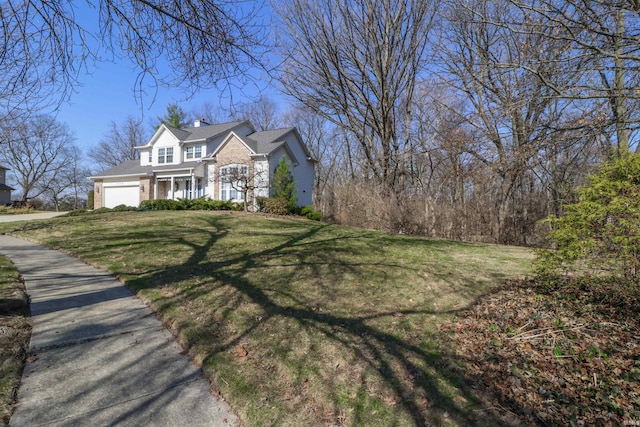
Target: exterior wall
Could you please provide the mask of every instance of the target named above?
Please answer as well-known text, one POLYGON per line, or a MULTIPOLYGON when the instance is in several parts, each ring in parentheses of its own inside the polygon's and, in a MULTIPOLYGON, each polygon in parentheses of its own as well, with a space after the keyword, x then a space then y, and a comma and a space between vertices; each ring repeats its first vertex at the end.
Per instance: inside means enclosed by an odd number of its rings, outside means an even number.
POLYGON ((230 131, 211 140, 207 142, 206 147, 206 153, 210 154, 210 153, 214 152, 221 142, 222 142, 226 139, 231 131, 235 132, 238 135, 243 136, 247 136, 254 132, 248 125, 244 124, 243 125, 236 127, 230 131))
POLYGON ((251 151, 240 141, 237 138, 233 137, 224 145, 216 155, 217 161, 217 165, 221 167, 232 164, 250 164, 250 159, 249 155, 251 151))
POLYGON ((94 209, 98 209, 102 207, 103 207, 104 194, 103 187, 103 183, 100 179, 100 181, 95 181, 94 184, 94 209))
POLYGON ((215 185, 216 177, 216 167, 214 163, 207 163, 206 167, 206 171, 203 180, 205 187, 205 192, 204 190, 205 195, 212 199, 216 200, 217 190, 215 185))
MULTIPOLYGON (((7 190, 0 190, 0 205, 6 205, 11 204, 11 191, 7 190)), ((6 184, 6 173, 7 169, 4 169, 6 168, 0 166, 0 184, 6 184)))
POLYGON ((268 160, 255 160, 254 163, 254 184, 255 188, 254 195, 256 197, 269 197, 269 185, 270 179, 269 164, 268 160))
POLYGON ((303 148, 303 142, 298 139, 296 133, 290 132, 285 139, 286 143, 298 162, 297 166, 292 164, 291 170, 296 183, 298 202, 298 206, 306 206, 314 204, 312 194, 315 181, 315 163, 309 160, 303 148))
POLYGON ((151 161, 149 161, 149 153, 151 152, 153 156, 153 152, 152 148, 149 149, 145 150, 141 150, 139 154, 140 154, 140 165, 143 166, 151 165, 153 162, 153 157, 151 161))
POLYGON ((303 206, 312 205, 313 201, 312 197, 315 175, 315 166, 313 162, 307 160, 306 155, 297 142, 288 145, 291 150, 298 161, 297 165, 292 162, 293 161, 282 146, 269 157, 270 173, 271 178, 281 159, 284 156, 290 164, 290 169, 296 184, 297 198, 297 202, 299 206, 303 206))
POLYGON ((11 191, 5 190, 0 190, 0 206, 11 204, 11 191))
MULTIPOLYGON (((183 154, 179 143, 171 133, 167 131, 160 134, 153 144, 152 161, 152 165, 154 166, 172 164, 177 164, 181 163, 182 158, 183 154), (173 161, 170 163, 158 163, 158 153, 160 148, 173 148, 173 161)), ((144 165, 143 160, 148 162, 148 159, 144 159, 141 156, 141 165, 144 165)))
MULTIPOLYGON (((212 186, 213 197, 212 198, 216 200, 220 199, 220 187, 218 177, 219 176, 218 172, 219 168, 229 165, 236 164, 249 165, 249 174, 252 174, 252 162, 249 156, 250 150, 240 141, 235 137, 231 137, 225 144, 216 155, 216 161, 213 179, 208 180, 208 185, 212 186)), ((248 197, 252 197, 250 193, 248 197)))
POLYGON ((140 202, 147 200, 153 200, 154 190, 154 180, 150 177, 144 177, 140 179, 140 190, 141 188, 140 197, 140 202))

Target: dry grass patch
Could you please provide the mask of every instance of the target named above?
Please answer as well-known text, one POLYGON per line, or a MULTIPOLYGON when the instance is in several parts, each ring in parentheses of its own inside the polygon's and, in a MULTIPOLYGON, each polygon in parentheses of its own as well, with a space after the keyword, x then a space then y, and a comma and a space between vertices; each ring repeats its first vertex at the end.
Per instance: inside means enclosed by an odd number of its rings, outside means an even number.
POLYGON ((449 367, 448 355, 442 353, 438 326, 454 311, 469 305, 490 288, 510 277, 527 274, 531 254, 527 249, 467 244, 391 235, 309 221, 264 217, 256 215, 180 211, 176 212, 133 212, 78 216, 11 226, 10 231, 57 247, 116 273, 156 310, 210 377, 215 391, 225 395, 248 426, 338 425, 342 426, 439 425, 501 424, 501 420, 483 408, 475 395, 449 367))
POLYGON ((31 327, 29 312, 28 299, 25 293, 25 287, 12 263, 5 257, 0 254, 0 416, 4 425, 8 425, 12 413, 26 355, 28 350, 31 327))

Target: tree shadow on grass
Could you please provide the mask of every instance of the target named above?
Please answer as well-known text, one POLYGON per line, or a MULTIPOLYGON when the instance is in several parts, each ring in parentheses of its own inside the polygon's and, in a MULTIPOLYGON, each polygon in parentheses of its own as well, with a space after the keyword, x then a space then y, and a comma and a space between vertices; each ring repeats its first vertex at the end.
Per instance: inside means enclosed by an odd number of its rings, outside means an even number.
MULTIPOLYGON (((244 251, 240 249, 211 258, 217 244, 228 234, 231 227, 225 216, 211 216, 206 219, 208 226, 190 231, 199 234, 201 243, 195 243, 186 235, 175 240, 191 251, 187 262, 170 267, 170 274, 165 270, 148 272, 138 277, 131 276, 126 284, 136 290, 170 285, 196 277, 204 283, 180 290, 179 295, 157 299, 156 308, 163 304, 174 305, 205 298, 213 292, 225 288, 236 291, 216 295, 215 306, 223 308, 224 318, 215 321, 222 325, 243 304, 248 302, 259 309, 260 321, 248 324, 212 346, 204 361, 213 360, 217 354, 229 351, 272 321, 290 320, 304 330, 322 335, 334 344, 348 350, 370 371, 374 372, 394 395, 395 404, 409 416, 416 427, 451 422, 461 425, 499 425, 504 423, 489 411, 478 410, 479 400, 462 376, 451 369, 455 362, 446 354, 425 350, 413 340, 406 339, 391 329, 379 327, 380 321, 393 316, 433 316, 444 312, 424 308, 388 311, 374 310, 367 314, 357 313, 349 314, 318 310, 316 305, 289 285, 298 271, 305 268, 312 275, 322 276, 322 283, 342 283, 347 278, 359 278, 370 269, 378 269, 383 275, 408 266, 395 264, 382 256, 373 261, 353 261, 355 256, 376 250, 392 241, 367 241, 363 247, 355 249, 347 242, 368 236, 367 232, 351 231, 340 236, 324 235, 325 224, 309 225, 303 233, 295 227, 288 236, 270 229, 260 230, 259 235, 277 234, 282 241, 260 250, 244 251), (260 272, 261 280, 256 279, 256 271, 260 272), (446 387, 454 387, 458 392, 452 392, 446 387), (424 399, 430 402, 425 406, 424 399)), ((197 339, 211 339, 211 324, 203 326, 191 344, 198 347, 197 339)), ((354 420, 366 419, 365 408, 356 407, 350 417, 354 420)), ((343 404, 336 390, 332 402, 337 417, 343 404)), ((330 300, 333 289, 327 289, 322 297, 330 300)), ((150 237, 137 236, 141 241, 150 237)))

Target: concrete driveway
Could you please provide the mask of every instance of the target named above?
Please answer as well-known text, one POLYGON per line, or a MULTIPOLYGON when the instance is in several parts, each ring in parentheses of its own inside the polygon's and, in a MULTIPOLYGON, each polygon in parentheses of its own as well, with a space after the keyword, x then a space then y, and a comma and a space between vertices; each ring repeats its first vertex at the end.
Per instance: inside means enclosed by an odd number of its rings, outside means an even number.
POLYGON ((38 212, 29 214, 7 215, 0 215, 0 222, 6 222, 23 221, 43 219, 47 219, 62 215, 67 213, 65 210, 60 212, 38 212))

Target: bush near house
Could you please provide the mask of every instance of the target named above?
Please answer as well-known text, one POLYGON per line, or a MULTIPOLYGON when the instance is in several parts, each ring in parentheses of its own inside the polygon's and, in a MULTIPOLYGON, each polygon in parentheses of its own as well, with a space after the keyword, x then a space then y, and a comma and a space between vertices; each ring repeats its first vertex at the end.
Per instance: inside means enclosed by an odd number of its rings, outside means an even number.
POLYGON ((205 196, 197 199, 186 199, 172 200, 168 199, 156 200, 149 200, 141 202, 139 210, 221 210, 228 210, 239 211, 243 210, 242 204, 229 201, 212 200, 205 196))
POLYGON ((292 213, 289 207, 288 201, 286 198, 280 197, 266 198, 268 197, 257 197, 256 202, 258 206, 258 211, 271 214, 278 215, 287 215, 292 213))
POLYGON ((284 157, 280 160, 279 164, 275 170, 273 178, 274 184, 274 198, 279 199, 285 199, 287 203, 287 208, 290 213, 294 212, 297 205, 296 184, 293 178, 293 175, 290 170, 290 164, 284 157))

